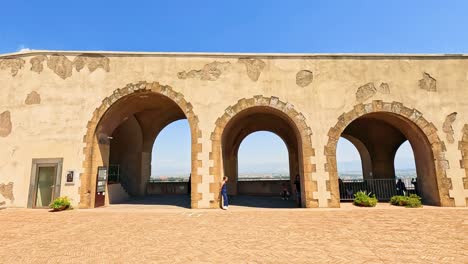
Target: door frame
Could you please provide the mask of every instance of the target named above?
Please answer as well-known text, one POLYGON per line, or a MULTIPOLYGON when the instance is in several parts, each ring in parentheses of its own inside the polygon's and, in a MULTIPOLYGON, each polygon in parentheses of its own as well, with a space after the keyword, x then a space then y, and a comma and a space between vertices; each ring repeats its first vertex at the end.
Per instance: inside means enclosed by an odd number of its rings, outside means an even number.
POLYGON ((36 208, 35 205, 37 193, 37 188, 39 167, 52 167, 52 166, 56 168, 56 174, 54 180, 54 189, 52 192, 52 200, 60 196, 61 183, 63 162, 63 158, 43 158, 38 159, 32 159, 32 165, 31 170, 29 192, 27 208, 36 208))

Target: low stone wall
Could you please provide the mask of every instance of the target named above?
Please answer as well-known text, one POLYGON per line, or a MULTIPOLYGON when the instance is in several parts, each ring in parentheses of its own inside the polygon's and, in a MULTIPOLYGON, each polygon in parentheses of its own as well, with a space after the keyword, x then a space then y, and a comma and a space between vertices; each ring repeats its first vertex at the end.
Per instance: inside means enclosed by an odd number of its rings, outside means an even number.
POLYGON ((147 195, 168 194, 187 194, 188 192, 188 182, 158 182, 154 183, 147 183, 146 192, 147 195))
POLYGON ((288 184, 288 188, 291 193, 293 188, 289 185, 290 181, 288 180, 260 180, 258 181, 238 181, 237 185, 238 195, 254 195, 275 196, 279 196, 283 189, 282 185, 284 183, 288 184))
MULTIPOLYGON (((288 184, 288 188, 291 193, 293 188, 289 185, 289 180, 259 180, 257 181, 238 181, 237 184, 238 191, 238 195, 249 195, 272 196, 279 196, 283 189, 282 185, 284 183, 288 184)), ((153 183, 148 183, 146 189, 146 195, 171 194, 188 194, 188 182, 155 182, 153 183)))

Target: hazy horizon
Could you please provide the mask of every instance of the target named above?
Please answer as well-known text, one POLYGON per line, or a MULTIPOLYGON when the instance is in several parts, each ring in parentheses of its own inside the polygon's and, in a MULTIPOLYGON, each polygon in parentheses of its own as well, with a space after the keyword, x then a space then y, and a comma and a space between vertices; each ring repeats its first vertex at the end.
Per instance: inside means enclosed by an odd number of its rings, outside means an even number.
MULTIPOLYGON (((190 140, 190 131, 187 120, 180 120, 172 123, 162 130, 154 143, 152 157, 152 178, 181 176, 190 174, 191 167, 190 140), (173 140, 173 138, 178 138, 178 140, 173 140)), ((287 149, 283 140, 274 133, 263 131, 259 131, 251 134, 244 139, 239 148, 238 157, 239 175, 253 174, 278 173, 289 174, 289 163, 287 149)), ((339 173, 355 172, 362 172, 362 167, 359 153, 352 143, 341 137, 337 146, 337 160, 339 173)), ((408 141, 401 145, 396 154, 395 159, 395 170, 415 170, 414 158, 412 149, 408 141)))

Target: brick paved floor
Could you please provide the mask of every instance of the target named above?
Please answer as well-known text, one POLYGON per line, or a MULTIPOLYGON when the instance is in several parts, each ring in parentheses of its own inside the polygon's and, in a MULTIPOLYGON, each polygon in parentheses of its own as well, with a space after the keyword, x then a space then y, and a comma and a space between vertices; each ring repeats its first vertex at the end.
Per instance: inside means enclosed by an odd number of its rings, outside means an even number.
MULTIPOLYGON (((131 205, 130 207, 144 207, 151 206, 151 208, 159 209, 178 208, 190 208, 190 197, 187 195, 153 195, 155 196, 133 197, 126 201, 111 205, 114 207, 123 207, 127 208, 131 205)), ((287 200, 283 200, 278 196, 274 197, 264 196, 256 196, 238 195, 238 196, 229 196, 229 204, 235 207, 246 207, 269 208, 295 208, 296 206, 295 201, 291 199, 287 200)))
POLYGON ((397 208, 384 205, 369 209, 355 207, 345 203, 341 209, 268 209, 236 206, 227 211, 218 210, 156 209, 151 206, 136 207, 131 205, 89 210, 76 210, 57 213, 50 213, 45 210, 12 209, 0 210, 0 263, 219 263, 468 263, 468 209, 426 207, 422 209, 397 208))

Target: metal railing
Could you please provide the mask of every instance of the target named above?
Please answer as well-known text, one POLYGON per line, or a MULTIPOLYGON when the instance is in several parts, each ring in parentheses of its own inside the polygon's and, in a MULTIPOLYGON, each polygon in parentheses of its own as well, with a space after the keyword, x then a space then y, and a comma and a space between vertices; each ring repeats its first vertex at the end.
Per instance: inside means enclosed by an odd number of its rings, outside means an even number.
MULTIPOLYGON (((152 183, 171 182, 188 182, 189 180, 189 175, 185 176, 164 177, 163 179, 159 177, 151 177, 148 181, 148 183, 152 183)), ((263 177, 238 177, 237 181, 279 181, 290 180, 290 176, 276 176, 271 178, 263 177)))
POLYGON ((188 175, 186 176, 168 177, 161 178, 159 177, 151 177, 148 179, 148 183, 185 183, 189 182, 189 180, 190 176, 188 175))
POLYGON ((281 175, 281 176, 268 177, 256 176, 238 176, 237 182, 238 181, 279 181, 290 180, 290 176, 285 175, 281 175))
POLYGON ((397 179, 372 179, 340 180, 339 182, 340 200, 345 201, 349 201, 354 199, 354 194, 359 191, 363 191, 370 192, 376 195, 376 198, 380 201, 389 201, 392 196, 399 195, 403 195, 416 194, 422 197, 421 188, 419 188, 419 183, 411 181, 413 179, 405 178, 401 179, 404 186, 404 188, 401 188, 403 185, 399 184, 397 188, 397 179))

